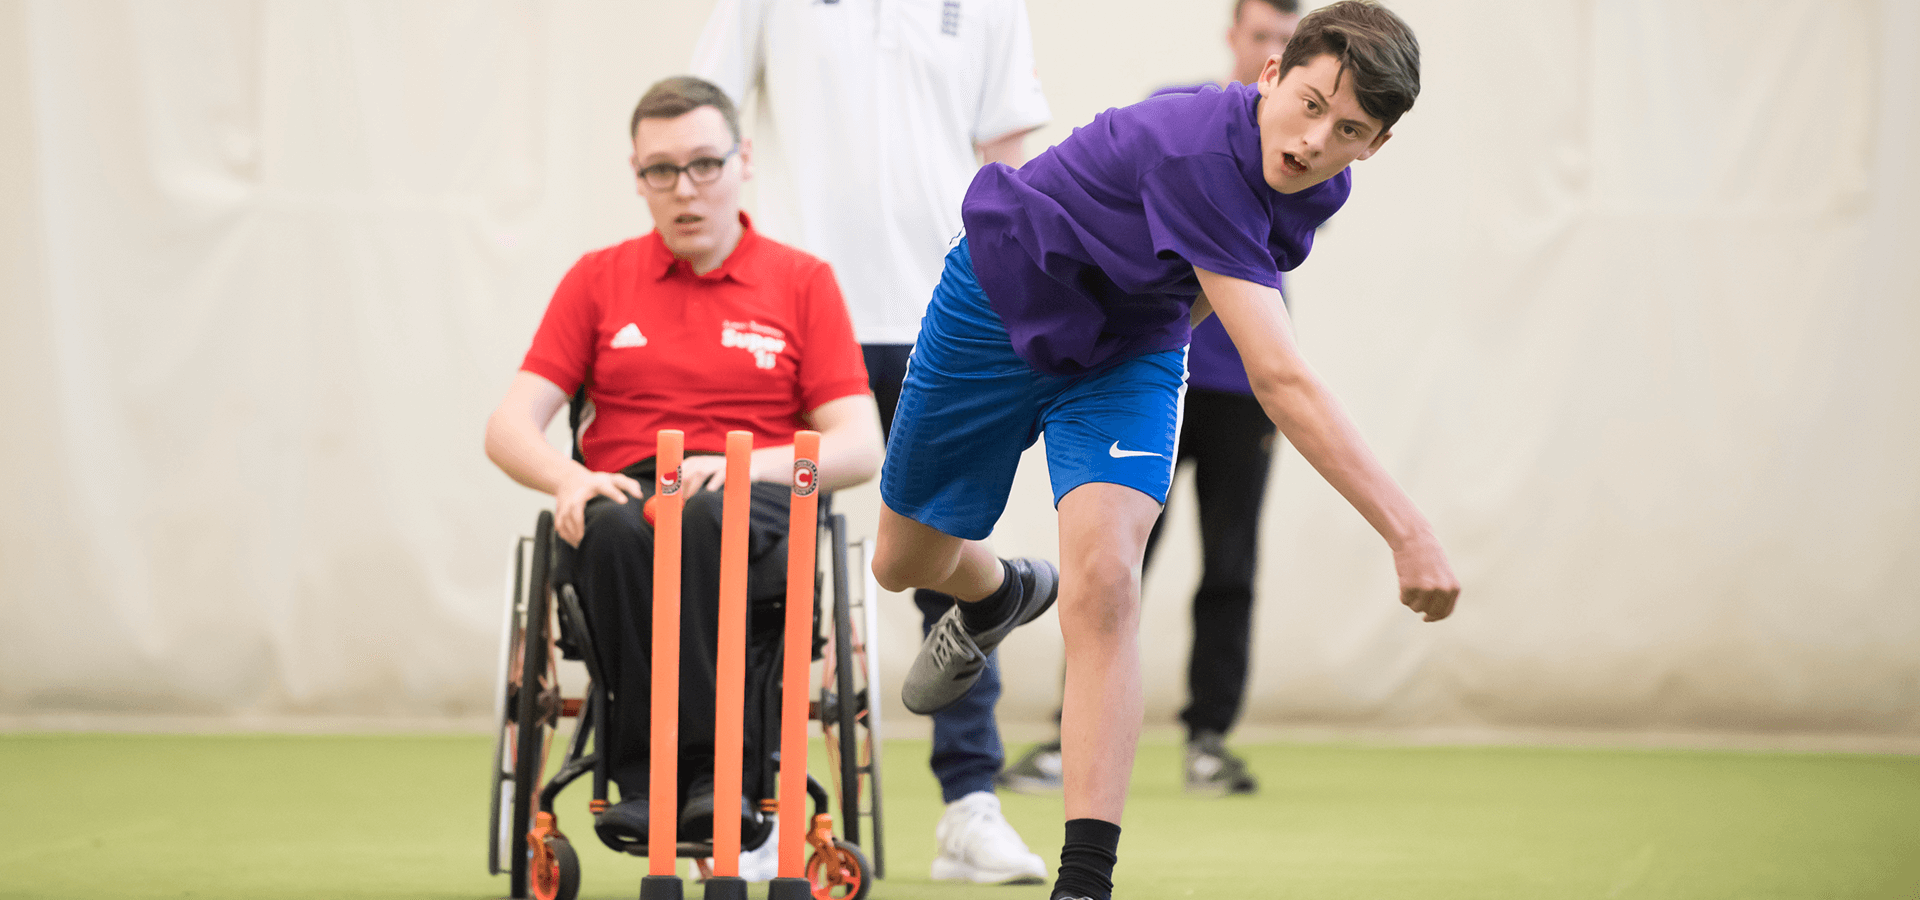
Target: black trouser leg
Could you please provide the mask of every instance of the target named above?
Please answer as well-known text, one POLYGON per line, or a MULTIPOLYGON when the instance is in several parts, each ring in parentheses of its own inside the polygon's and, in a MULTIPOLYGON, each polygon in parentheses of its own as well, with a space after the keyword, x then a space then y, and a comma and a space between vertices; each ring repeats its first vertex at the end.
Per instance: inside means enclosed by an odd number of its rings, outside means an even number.
POLYGON ((891 421, 896 410, 912 348, 911 344, 862 344, 863 362, 868 372, 870 389, 874 396, 883 428, 883 438, 890 434, 891 421))
POLYGON ((1189 664, 1189 703, 1180 715, 1190 731, 1230 732, 1241 711, 1250 666, 1254 580, 1258 549, 1258 527, 1272 455, 1275 428, 1252 396, 1197 390, 1189 392, 1181 439, 1181 457, 1193 459, 1202 549, 1202 574, 1192 605, 1193 643, 1189 664))
MULTIPOLYGON (((622 504, 599 497, 586 506, 587 527, 576 562, 576 584, 586 604, 605 672, 614 692, 605 728, 610 773, 624 797, 646 796, 649 781, 651 690, 653 536, 635 499, 622 504)), ((683 511, 680 696, 680 787, 712 771, 718 607, 717 602, 722 491, 689 495, 683 511)), ((784 484, 754 483, 749 532, 748 591, 750 606, 760 610, 784 599, 789 489, 784 484)), ((750 771, 762 753, 759 729, 750 723, 743 757, 750 771)))

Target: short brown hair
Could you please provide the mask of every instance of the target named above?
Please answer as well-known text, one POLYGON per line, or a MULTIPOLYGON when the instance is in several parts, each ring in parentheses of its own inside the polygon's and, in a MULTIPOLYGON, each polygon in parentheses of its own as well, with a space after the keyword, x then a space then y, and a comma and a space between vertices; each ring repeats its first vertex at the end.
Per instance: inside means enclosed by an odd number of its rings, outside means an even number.
POLYGON ((1298 0, 1236 0, 1233 12, 1233 21, 1238 22, 1245 6, 1251 2, 1262 2, 1281 13, 1290 15, 1298 13, 1298 0))
POLYGON ((1406 21, 1372 0, 1341 0, 1304 16, 1282 55, 1279 72, 1283 78, 1288 71, 1325 54, 1338 58, 1342 72, 1353 75, 1355 96, 1362 109, 1389 128, 1413 105, 1420 89, 1419 45, 1406 21))
POLYGON ((722 115, 735 141, 740 141, 741 135, 736 108, 725 92, 712 83, 693 76, 675 76, 661 80, 650 87, 636 105, 630 121, 629 132, 630 140, 637 132, 638 124, 644 119, 667 119, 676 118, 703 106, 713 107, 722 115))

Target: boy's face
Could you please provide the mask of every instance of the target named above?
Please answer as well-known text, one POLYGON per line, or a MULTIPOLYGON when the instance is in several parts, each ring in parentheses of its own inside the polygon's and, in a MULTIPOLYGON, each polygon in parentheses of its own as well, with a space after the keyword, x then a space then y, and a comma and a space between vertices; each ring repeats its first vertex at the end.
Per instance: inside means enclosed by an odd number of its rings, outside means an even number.
POLYGON ((691 173, 681 173, 671 188, 652 188, 644 178, 637 178, 639 193, 645 198, 659 234, 674 256, 694 262, 698 270, 720 262, 715 256, 723 257, 738 226, 741 184, 750 176, 750 148, 743 140, 735 153, 735 142, 722 114, 711 106, 701 106, 672 119, 641 119, 634 132, 632 164, 637 172, 656 165, 686 166, 696 160, 724 160, 716 179, 698 184, 691 173))
POLYGON ((1289 70, 1283 80, 1279 73, 1279 60, 1270 60, 1262 71, 1257 85, 1262 97, 1257 113, 1265 180, 1276 191, 1288 195, 1319 184, 1346 168, 1350 163, 1371 157, 1391 135, 1379 120, 1363 111, 1354 95, 1352 77, 1343 72, 1338 58, 1325 53, 1289 70))

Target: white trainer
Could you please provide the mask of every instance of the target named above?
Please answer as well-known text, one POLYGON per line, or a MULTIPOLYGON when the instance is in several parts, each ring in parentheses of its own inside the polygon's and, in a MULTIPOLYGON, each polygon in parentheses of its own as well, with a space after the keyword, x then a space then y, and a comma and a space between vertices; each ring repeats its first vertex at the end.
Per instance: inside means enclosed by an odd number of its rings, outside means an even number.
MULTIPOLYGON (((742 848, 738 866, 738 877, 747 882, 769 882, 778 875, 779 856, 775 836, 777 832, 777 816, 768 813, 767 820, 772 824, 767 836, 757 848, 742 848)), ((702 861, 706 872, 712 872, 715 860, 709 857, 702 861)))
POLYGON ((1031 851, 1003 815, 998 797, 991 792, 977 791, 950 803, 936 827, 937 856, 932 865, 931 878, 937 881, 961 881, 979 884, 1041 884, 1048 874, 1041 857, 1031 851))
POLYGON ((738 872, 742 879, 748 882, 768 882, 778 875, 779 856, 776 837, 778 829, 775 815, 767 815, 768 820, 772 825, 772 829, 759 847, 742 850, 738 872))

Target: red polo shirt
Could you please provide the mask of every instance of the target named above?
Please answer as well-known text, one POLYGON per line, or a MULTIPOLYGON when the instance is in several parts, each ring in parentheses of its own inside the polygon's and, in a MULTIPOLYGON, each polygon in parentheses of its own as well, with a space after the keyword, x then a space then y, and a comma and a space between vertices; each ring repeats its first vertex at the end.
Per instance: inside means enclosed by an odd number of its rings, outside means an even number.
POLYGON ((688 451, 724 452, 726 432, 740 428, 754 433, 756 446, 786 444, 805 424, 800 416, 834 399, 868 392, 867 375, 840 290, 826 262, 759 235, 742 212, 745 229, 737 248, 716 269, 702 276, 671 255, 657 231, 581 257, 558 286, 521 368, 548 380, 570 395, 584 382, 594 415, 580 436, 586 466, 594 471, 617 471, 654 455, 658 429, 681 428, 688 451))

